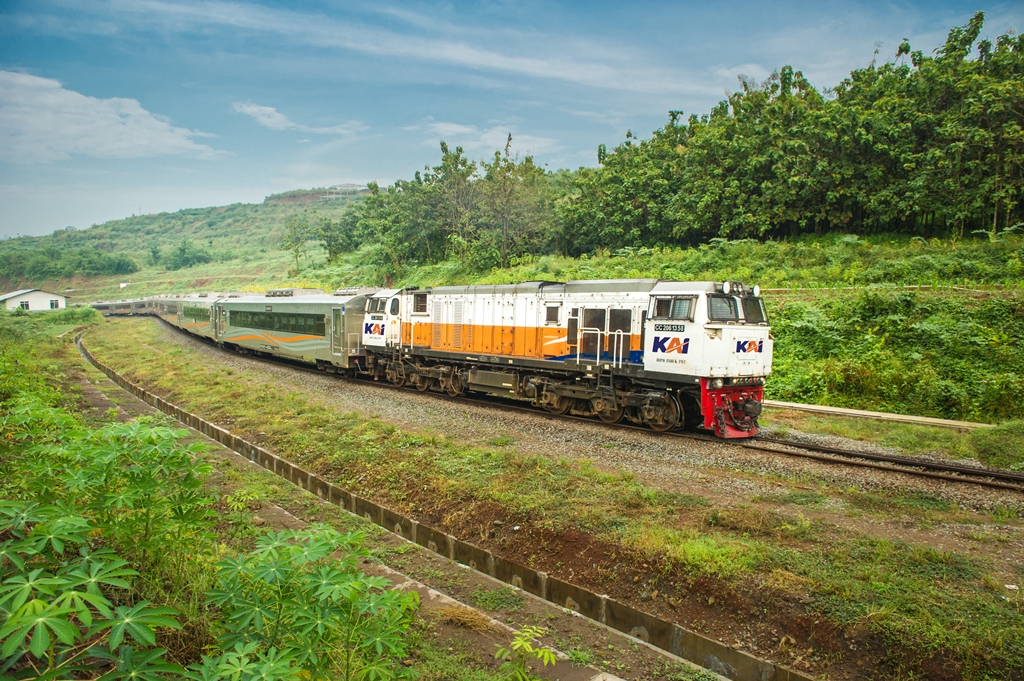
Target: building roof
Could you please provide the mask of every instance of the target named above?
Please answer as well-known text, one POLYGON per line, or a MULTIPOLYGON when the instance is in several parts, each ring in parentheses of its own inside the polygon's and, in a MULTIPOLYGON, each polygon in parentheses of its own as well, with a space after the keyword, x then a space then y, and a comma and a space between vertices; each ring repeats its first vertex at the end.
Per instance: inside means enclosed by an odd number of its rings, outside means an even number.
POLYGON ((32 289, 24 289, 1 295, 0 296, 0 302, 29 293, 37 291, 66 298, 66 294, 55 293, 36 288, 32 289))

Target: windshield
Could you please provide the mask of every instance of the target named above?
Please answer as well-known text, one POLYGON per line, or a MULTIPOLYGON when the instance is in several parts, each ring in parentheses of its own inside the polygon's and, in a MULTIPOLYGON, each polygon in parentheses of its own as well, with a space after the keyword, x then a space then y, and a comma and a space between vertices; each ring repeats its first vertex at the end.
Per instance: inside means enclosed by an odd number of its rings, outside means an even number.
POLYGON ((660 298, 656 299, 655 312, 655 317, 685 320, 692 320, 695 298, 691 296, 686 297, 660 298))
POLYGON ((708 295, 708 315, 710 320, 717 321, 738 321, 738 305, 735 297, 722 295, 708 295))
POLYGON ((757 324, 766 322, 766 317, 763 306, 763 302, 760 298, 746 297, 742 299, 744 319, 746 323, 757 324))

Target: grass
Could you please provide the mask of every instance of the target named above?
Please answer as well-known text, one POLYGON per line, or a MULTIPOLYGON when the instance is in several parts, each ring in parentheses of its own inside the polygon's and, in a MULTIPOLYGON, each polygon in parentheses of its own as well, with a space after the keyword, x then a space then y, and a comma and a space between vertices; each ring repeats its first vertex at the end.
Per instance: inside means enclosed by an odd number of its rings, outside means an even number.
MULTIPOLYGON (((557 533, 567 529, 581 530, 622 547, 623 555, 642 557, 682 577, 709 579, 727 589, 748 590, 781 571, 793 575, 815 610, 844 626, 864 625, 894 645, 928 654, 939 650, 960 657, 978 680, 1004 662, 1024 665, 1024 616, 988 591, 981 576, 989 571, 982 560, 937 553, 926 547, 855 534, 803 518, 744 509, 718 509, 706 499, 664 492, 637 483, 631 475, 600 472, 587 462, 523 455, 509 448, 475 447, 435 436, 407 432, 357 413, 337 413, 299 392, 269 384, 257 373, 241 371, 229 376, 162 336, 161 328, 148 319, 112 321, 90 332, 86 342, 99 358, 177 402, 249 439, 256 439, 307 468, 399 510, 442 514, 448 530, 476 541, 475 509, 498 507, 503 515, 516 523, 557 533), (990 622, 998 622, 1003 638, 992 643, 990 622)), ((838 496, 853 509, 892 518, 915 512, 936 519, 960 517, 941 500, 921 495, 871 495, 848 490, 838 496)), ((789 498, 799 506, 821 503, 818 496, 797 493, 789 498)), ((274 498, 269 488, 263 498, 274 498)))
POLYGON ((768 407, 760 420, 772 436, 786 439, 794 430, 806 433, 832 435, 894 448, 907 455, 924 455, 954 460, 971 458, 991 467, 1013 470, 1024 470, 1024 421, 1010 421, 994 426, 965 431, 948 428, 889 422, 857 418, 818 415, 768 407))
POLYGON ((474 606, 492 611, 504 610, 511 613, 519 610, 523 604, 523 598, 522 594, 508 587, 499 587, 492 589, 476 589, 470 593, 470 598, 474 606))
POLYGON ((987 465, 995 467, 1018 471, 1024 471, 1024 420, 1004 423, 994 427, 974 431, 970 434, 969 438, 972 449, 977 453, 978 459, 987 465))

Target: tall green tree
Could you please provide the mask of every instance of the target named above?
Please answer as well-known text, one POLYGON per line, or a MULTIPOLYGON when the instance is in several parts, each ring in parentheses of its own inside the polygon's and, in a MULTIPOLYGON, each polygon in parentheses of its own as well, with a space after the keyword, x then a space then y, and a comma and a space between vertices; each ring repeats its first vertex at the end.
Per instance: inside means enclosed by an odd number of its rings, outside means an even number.
POLYGON ((300 270, 300 259, 306 256, 309 241, 312 236, 309 216, 304 213, 300 215, 293 215, 288 219, 284 236, 281 245, 282 250, 290 251, 295 260, 295 271, 300 270))
POLYGON ((551 200, 545 186, 544 170, 534 164, 532 156, 527 156, 521 160, 511 152, 512 138, 510 133, 503 151, 495 151, 492 161, 480 164, 485 175, 480 182, 481 209, 482 219, 488 231, 494 235, 498 254, 498 265, 503 268, 509 266, 511 257, 544 248, 553 215, 551 200))

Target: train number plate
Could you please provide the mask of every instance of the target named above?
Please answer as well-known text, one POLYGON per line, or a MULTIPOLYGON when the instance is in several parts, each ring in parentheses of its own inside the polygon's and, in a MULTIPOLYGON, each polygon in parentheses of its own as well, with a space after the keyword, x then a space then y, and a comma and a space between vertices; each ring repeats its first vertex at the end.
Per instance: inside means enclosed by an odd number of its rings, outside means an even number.
POLYGON ((655 324, 655 331, 680 332, 685 331, 685 325, 663 324, 655 324))

